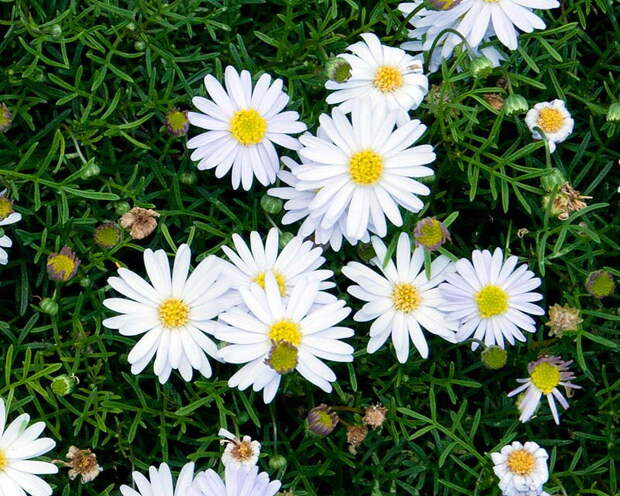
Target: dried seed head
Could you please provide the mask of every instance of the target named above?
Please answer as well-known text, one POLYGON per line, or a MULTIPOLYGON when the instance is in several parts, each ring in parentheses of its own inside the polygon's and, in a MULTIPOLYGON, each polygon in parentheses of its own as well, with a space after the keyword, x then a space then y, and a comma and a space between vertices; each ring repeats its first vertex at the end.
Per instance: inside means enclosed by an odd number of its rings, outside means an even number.
POLYGON ((122 215, 120 219, 120 224, 123 228, 128 229, 132 238, 140 240, 150 235, 154 231, 157 226, 157 221, 156 219, 160 214, 154 210, 139 207, 135 207, 128 212, 122 215))
POLYGON ((384 423, 388 409, 378 404, 366 408, 364 416, 362 420, 364 424, 373 429, 373 430, 378 428, 384 423))
POLYGON ((494 93, 484 94, 484 98, 487 103, 496 110, 501 110, 504 106, 504 98, 499 94, 494 93))
POLYGON ((87 483, 92 481, 101 473, 102 469, 98 464, 96 455, 89 449, 84 450, 80 449, 75 446, 71 446, 66 455, 69 462, 54 460, 54 463, 61 464, 67 467, 70 467, 68 474, 71 480, 73 480, 80 475, 82 483, 87 483))
POLYGON ((549 316, 550 320, 544 325, 550 327, 549 334, 553 336, 561 337, 565 331, 575 331, 583 320, 581 319, 579 309, 574 308, 567 306, 562 306, 558 304, 555 304, 549 308, 549 316))
POLYGON ((368 428, 364 425, 359 426, 353 425, 349 425, 347 428, 347 441, 349 444, 349 452, 356 455, 357 448, 365 439, 368 432, 368 428))

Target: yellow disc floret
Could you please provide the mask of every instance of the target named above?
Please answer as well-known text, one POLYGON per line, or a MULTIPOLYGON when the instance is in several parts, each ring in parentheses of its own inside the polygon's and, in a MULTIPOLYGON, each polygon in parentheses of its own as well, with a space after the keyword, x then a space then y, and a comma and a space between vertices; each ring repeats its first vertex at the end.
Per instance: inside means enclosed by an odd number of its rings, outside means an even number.
POLYGON ((390 93, 402 87, 404 83, 403 73, 397 68, 393 66, 384 65, 379 67, 376 72, 373 84, 378 90, 384 93, 390 93))
MULTIPOLYGON (((281 296, 286 296, 287 290, 285 277, 279 272, 274 269, 272 272, 277 282, 279 290, 281 296)), ((257 283, 262 289, 265 289, 265 272, 260 272, 254 277, 253 282, 257 283)))
POLYGON ((534 386, 540 390, 545 395, 550 394, 554 388, 558 385, 561 379, 561 375, 558 367, 548 362, 542 362, 535 366, 530 375, 530 379, 534 386))
POLYGON ((548 107, 540 110, 539 115, 537 121, 538 127, 540 127, 546 134, 558 132, 564 124, 565 118, 561 111, 554 108, 548 107))
POLYGON ((512 452, 507 459, 507 464, 510 471, 514 474, 524 476, 528 475, 535 469, 535 458, 533 454, 523 449, 519 449, 512 452))
POLYGON ((0 195, 0 221, 6 219, 12 212, 13 214, 12 201, 5 197, 0 195))
POLYGON ((234 138, 241 144, 246 146, 255 145, 261 142, 265 135, 267 130, 267 122, 255 109, 246 109, 235 112, 230 122, 229 130, 234 138))
POLYGON ((8 464, 8 459, 4 452, 1 449, 0 452, 0 472, 7 468, 8 464))
POLYGON ((475 300, 477 304, 480 316, 483 318, 488 318, 505 313, 508 309, 508 303, 509 295, 501 288, 494 285, 487 285, 475 294, 475 300))
POLYGON ((159 317, 163 326, 167 328, 177 328, 185 325, 189 320, 189 306, 179 299, 175 298, 168 298, 159 305, 159 317))
POLYGON ((298 351, 297 347, 284 341, 280 341, 278 342, 274 342, 270 352, 269 356, 265 361, 265 363, 278 373, 281 374, 285 374, 293 371, 297 365, 298 359, 298 351))
POLYGON ((283 319, 272 324, 268 332, 269 339, 275 342, 284 342, 297 347, 300 343, 302 338, 301 328, 299 324, 288 319, 283 319))
POLYGON ((396 310, 408 313, 416 309, 419 305, 421 300, 420 295, 416 287, 408 283, 399 283, 394 286, 392 293, 392 297, 393 305, 396 310))
POLYGON ((352 180, 354 182, 361 185, 370 185, 375 183, 378 181, 382 174, 384 166, 382 156, 371 150, 363 150, 352 155, 349 161, 349 173, 352 180))

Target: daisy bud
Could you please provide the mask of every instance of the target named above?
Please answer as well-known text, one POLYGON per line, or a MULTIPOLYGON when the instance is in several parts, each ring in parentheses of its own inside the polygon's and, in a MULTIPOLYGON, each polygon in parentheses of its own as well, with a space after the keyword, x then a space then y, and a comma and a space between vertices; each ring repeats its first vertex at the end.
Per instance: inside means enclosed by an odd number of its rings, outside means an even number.
POLYGON ((426 217, 417 223, 414 230, 414 238, 417 244, 424 247, 428 250, 432 251, 436 250, 446 242, 450 240, 450 234, 443 224, 434 217, 426 217))
POLYGON ((48 256, 47 263, 47 271, 49 276, 52 280, 65 282, 74 277, 81 262, 74 253, 68 246, 64 246, 58 253, 53 253, 48 256))
POLYGON ((384 423, 388 409, 378 404, 369 407, 365 410, 363 419, 362 420, 364 424, 374 430, 380 427, 384 423))
POLYGON ((483 79, 489 76, 493 69, 493 65, 491 61, 488 57, 482 55, 477 57, 471 61, 470 70, 473 76, 478 79, 483 79))
POLYGON ((540 182, 543 189, 548 192, 557 191, 560 187, 566 183, 566 179, 560 170, 556 168, 551 168, 548 173, 540 178, 540 182))
POLYGON ((565 331, 575 331, 583 320, 580 317, 580 313, 578 309, 567 306, 563 306, 556 304, 549 308, 549 316, 550 320, 545 325, 551 328, 549 332, 550 336, 554 336, 561 337, 565 331))
MULTIPOLYGON (((66 455, 66 457, 70 462, 60 462, 63 465, 70 468, 68 472, 69 478, 73 480, 80 476, 82 483, 87 483, 93 480, 102 472, 102 468, 98 465, 96 455, 89 449, 84 450, 80 449, 75 446, 71 446, 66 455)), ((59 460, 54 462, 59 464, 59 460)))
POLYGON ((196 184, 197 180, 197 174, 194 172, 185 172, 179 175, 179 181, 183 184, 190 186, 196 184))
POLYGON ((120 240, 120 230, 116 224, 111 222, 107 222, 98 226, 95 230, 94 235, 94 240, 97 245, 101 247, 106 249, 110 249, 117 245, 120 240))
POLYGON ((271 457, 268 464, 270 469, 276 471, 274 470, 279 470, 287 466, 287 460, 284 456, 280 455, 276 455, 272 457, 271 457))
POLYGON ((49 32, 51 36, 55 39, 59 39, 62 35, 62 27, 58 24, 54 24, 49 28, 49 32))
POLYGON ((615 284, 612 275, 608 272, 604 270, 598 270, 589 274, 585 284, 586 289, 588 293, 596 298, 601 299, 604 297, 609 296, 615 291, 615 284))
POLYGON ((351 76, 351 65, 344 59, 340 57, 331 57, 328 61, 325 67, 325 71, 328 79, 332 80, 339 83, 343 83, 347 81, 351 76))
POLYGON ((281 232, 279 238, 279 248, 282 250, 295 236, 295 235, 289 232, 281 232))
POLYGON ((78 382, 76 378, 67 374, 63 374, 54 378, 51 383, 51 388, 54 393, 58 396, 65 396, 73 392, 78 382))
POLYGON ((357 449, 365 439, 368 433, 368 429, 365 425, 359 426, 351 425, 353 426, 347 426, 347 441, 349 444, 349 452, 356 455, 357 449))
POLYGON ((120 216, 128 212, 131 208, 128 202, 124 201, 119 201, 114 204, 114 207, 116 214, 120 216))
POLYGON ((307 421, 307 427, 309 431, 320 436, 326 436, 332 433, 339 421, 338 415, 328 406, 324 404, 321 404, 313 408, 308 412, 307 421))
POLYGON ((12 115, 5 103, 0 103, 0 133, 4 133, 5 131, 9 129, 12 123, 12 115))
POLYGON ((86 277, 85 277, 81 279, 79 283, 81 287, 86 288, 90 287, 90 286, 92 282, 90 278, 86 277))
POLYGON ((496 345, 491 346, 487 347, 481 352, 481 361, 485 367, 491 370, 498 370, 504 367, 507 361, 507 352, 502 348, 496 345))
POLYGON ((171 134, 176 137, 186 135, 189 129, 189 123, 187 111, 183 111, 175 107, 173 107, 166 113, 164 123, 166 127, 171 134))
POLYGON ((96 163, 92 162, 85 166, 81 173, 81 178, 84 179, 88 179, 92 177, 94 177, 100 174, 101 170, 99 166, 96 163))
POLYGON ((141 52, 145 50, 146 46, 144 42, 140 40, 134 43, 134 49, 139 52, 141 52))
POLYGON ((128 212, 122 215, 120 219, 120 224, 122 228, 129 229, 130 236, 134 239, 140 240, 145 238, 153 232, 157 226, 157 222, 156 218, 161 215, 154 210, 139 207, 135 207, 128 212))
POLYGON ((616 102, 616 103, 611 104, 608 110, 607 116, 606 119, 608 122, 620 122, 620 102, 616 102))
POLYGON ((510 94, 505 100, 504 108, 506 112, 506 114, 510 116, 524 113, 528 111, 529 107, 527 100, 523 96, 516 94, 510 94))
POLYGON ((49 298, 45 298, 41 301, 40 306, 42 311, 47 314, 52 316, 57 314, 58 312, 59 307, 58 305, 53 299, 49 298))
POLYGON ((370 260, 376 256, 375 251, 371 243, 364 243, 360 242, 357 246, 357 251, 358 255, 362 260, 366 262, 370 262, 370 260))
POLYGON ((485 101, 493 108, 498 111, 502 109, 504 106, 504 98, 499 94, 493 93, 489 93, 491 94, 485 94, 484 97, 485 101))
POLYGON ((278 198, 273 197, 266 194, 261 197, 260 204, 264 211, 270 214, 277 214, 282 210, 283 202, 278 198))
POLYGON ((134 22, 129 22, 126 26, 126 28, 127 30, 132 32, 136 30, 136 26, 134 22))

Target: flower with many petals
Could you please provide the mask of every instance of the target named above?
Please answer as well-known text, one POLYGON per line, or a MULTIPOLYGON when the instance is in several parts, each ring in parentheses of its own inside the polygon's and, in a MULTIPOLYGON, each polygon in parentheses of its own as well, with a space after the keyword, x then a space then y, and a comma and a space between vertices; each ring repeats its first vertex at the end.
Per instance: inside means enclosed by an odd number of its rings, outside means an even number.
POLYGON ((187 492, 187 496, 274 496, 281 487, 280 481, 270 481, 268 474, 264 472, 258 474, 258 466, 249 467, 232 464, 227 466, 226 465, 224 481, 213 469, 198 473, 192 485, 187 492))
POLYGON ((300 149, 299 141, 289 135, 306 131, 306 125, 298 120, 299 114, 293 111, 283 111, 290 99, 282 90, 283 84, 281 79, 272 80, 270 74, 263 74, 253 87, 250 73, 244 70, 239 73, 229 65, 224 72, 226 89, 210 74, 205 77, 204 84, 212 100, 201 97, 192 98, 193 103, 201 113, 189 112, 188 117, 191 124, 207 131, 188 140, 188 148, 195 149, 191 156, 192 160, 198 161, 198 169, 202 170, 215 168, 215 176, 219 179, 231 171, 232 186, 236 190, 241 184, 245 191, 251 188, 254 177, 264 186, 274 183, 280 162, 274 144, 293 150, 300 149))
POLYGON ((550 478, 547 465, 548 453, 536 443, 529 441, 523 444, 515 441, 509 445, 504 446, 499 452, 490 453, 494 465, 493 469, 499 480, 499 487, 502 492, 503 496, 538 496, 542 494, 542 486, 550 478))
POLYGON ((569 113, 563 100, 556 99, 550 102, 544 102, 538 103, 526 113, 525 121, 532 134, 532 137, 537 140, 544 139, 540 132, 544 132, 544 137, 548 142, 550 154, 554 152, 557 144, 563 142, 573 131, 574 125, 574 121, 569 113))
POLYGON ((226 445, 222 458, 222 462, 226 467, 230 464, 236 464, 250 466, 256 465, 260 454, 261 445, 258 441, 252 440, 250 436, 243 436, 243 438, 239 438, 225 429, 221 428, 217 435, 223 438, 219 442, 226 445))
POLYGON ((207 378, 213 373, 207 356, 218 357, 217 345, 206 335, 213 333, 218 325, 213 319, 230 306, 229 297, 223 296, 229 289, 221 274, 221 264, 215 256, 204 258, 188 278, 191 259, 191 249, 183 243, 177 251, 172 272, 164 249, 153 252, 150 248, 144 251, 144 262, 151 285, 135 273, 125 268, 118 268, 118 276, 107 279, 111 287, 127 298, 107 298, 103 303, 107 308, 121 314, 104 320, 104 326, 118 330, 123 336, 134 336, 144 334, 128 355, 132 373, 137 374, 143 371, 154 357, 154 371, 161 383, 166 383, 173 369, 178 369, 184 381, 191 381, 194 368, 207 378))
POLYGON ((162 463, 158 468, 154 466, 149 467, 148 479, 142 474, 136 471, 131 474, 137 489, 133 489, 126 485, 120 487, 121 495, 126 496, 185 496, 193 481, 194 467, 194 463, 188 463, 183 466, 180 472, 175 487, 173 477, 169 467, 166 463, 162 463))

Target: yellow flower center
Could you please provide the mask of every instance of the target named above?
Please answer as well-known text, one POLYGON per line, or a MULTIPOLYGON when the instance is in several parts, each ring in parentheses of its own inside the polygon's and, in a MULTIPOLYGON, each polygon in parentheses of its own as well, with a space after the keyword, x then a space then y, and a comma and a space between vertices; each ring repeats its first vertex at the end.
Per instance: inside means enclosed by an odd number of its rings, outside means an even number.
POLYGON ((423 246, 428 247, 434 247, 443 243, 444 237, 444 232, 442 229, 441 223, 437 220, 433 218, 430 218, 420 226, 419 233, 416 237, 416 241, 423 246))
POLYGON ((502 314, 508 310, 508 295, 504 290, 497 286, 493 285, 487 285, 480 290, 475 296, 475 298, 481 318, 489 318, 493 316, 502 314))
POLYGON ((535 466, 535 459, 534 455, 523 449, 513 451, 508 457, 507 462, 509 470, 514 474, 523 476, 528 475, 532 472, 535 466))
POLYGON ((554 108, 544 108, 540 110, 537 122, 538 126, 547 134, 551 133, 555 133, 559 131, 562 127, 564 123, 565 119, 562 113, 558 110, 554 108))
POLYGON ((5 219, 12 213, 13 213, 12 202, 7 198, 3 196, 0 196, 0 221, 4 220, 5 219))
POLYGON ((255 109, 247 109, 236 111, 230 122, 229 130, 234 138, 241 144, 246 146, 255 145, 261 142, 267 130, 267 122, 255 109))
POLYGON ((1 472, 8 467, 8 459, 5 454, 1 449, 0 452, 0 472, 1 472))
POLYGON ((297 347, 284 341, 274 342, 269 356, 265 361, 265 363, 279 374, 286 374, 294 370, 298 361, 298 351, 297 347))
POLYGON ((57 254, 48 260, 48 264, 61 280, 67 281, 75 269, 76 262, 72 258, 66 255, 62 254, 57 254))
POLYGON ((159 317, 163 326, 167 328, 177 328, 185 325, 189 320, 189 306, 179 299, 175 298, 168 298, 159 305, 159 317))
POLYGON ((378 90, 384 93, 390 93, 402 87, 404 83, 402 72, 397 67, 384 65, 379 67, 376 72, 373 84, 378 90))
POLYGON ((370 185, 376 183, 379 179, 381 177, 384 166, 382 156, 371 150, 363 150, 352 155, 349 161, 349 171, 352 181, 361 185, 370 185))
MULTIPOLYGON (((272 272, 277 282, 279 290, 281 296, 285 296, 287 292, 286 281, 285 277, 281 273, 277 271, 273 270, 272 272)), ((262 289, 265 289, 265 272, 260 272, 254 277, 253 282, 257 283, 262 289)))
POLYGON ((540 390, 545 395, 550 394, 555 387, 559 384, 561 377, 558 367, 548 362, 543 362, 535 366, 530 375, 530 379, 534 386, 540 390))
POLYGON ((178 110, 171 110, 166 116, 168 125, 173 132, 178 132, 182 131, 185 127, 188 121, 186 114, 182 111, 178 110))
POLYGON ((269 329, 268 335, 269 339, 275 342, 284 342, 297 347, 300 343, 302 338, 301 328, 299 324, 288 319, 284 319, 273 323, 269 329))
POLYGON ((416 309, 419 305, 421 300, 420 295, 416 287, 408 283, 399 283, 394 286, 392 293, 393 306, 396 310, 408 313, 416 309))

